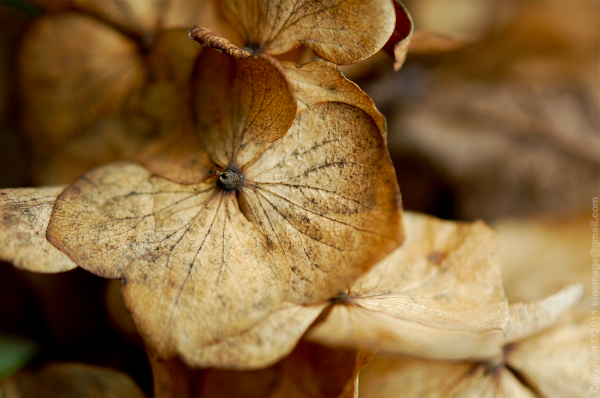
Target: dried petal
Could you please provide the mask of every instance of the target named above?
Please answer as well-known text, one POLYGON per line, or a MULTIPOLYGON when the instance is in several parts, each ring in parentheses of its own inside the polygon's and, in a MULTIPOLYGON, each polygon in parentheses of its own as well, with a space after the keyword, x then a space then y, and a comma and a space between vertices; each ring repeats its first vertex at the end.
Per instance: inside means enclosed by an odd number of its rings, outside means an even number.
POLYGON ((519 383, 515 376, 502 367, 496 368, 491 368, 484 364, 470 363, 458 363, 397 357, 379 354, 361 374, 359 396, 369 398, 373 397, 382 398, 437 398, 442 397, 465 398, 477 397, 488 398, 536 398, 535 394, 519 383))
POLYGON ((105 0, 101 1, 91 0, 33 0, 33 2, 46 8, 53 10, 67 10, 76 9, 81 12, 89 14, 118 26, 125 31, 142 36, 149 35, 156 26, 159 13, 164 6, 164 1, 160 0, 147 0, 143 1, 133 0, 105 0))
POLYGON ((77 266, 63 253, 50 244, 46 238, 46 231, 54 203, 57 197, 65 188, 63 185, 58 187, 0 190, 0 259, 11 262, 17 267, 36 272, 56 273, 71 270, 77 266))
POLYGON ((406 58, 411 42, 412 35, 414 30, 414 24, 411 16, 403 4, 398 0, 393 0, 396 18, 395 28, 391 36, 385 45, 384 50, 394 58, 394 70, 397 71, 401 68, 406 58))
POLYGON ((496 233, 480 221, 472 224, 443 221, 434 218, 416 214, 408 214, 406 218, 407 242, 357 281, 339 305, 334 306, 325 322, 316 325, 309 333, 309 338, 329 344, 367 344, 372 347, 416 355, 449 358, 462 358, 470 356, 490 356, 498 354, 500 342, 498 334, 480 335, 476 334, 502 328, 506 324, 508 317, 508 307, 503 292, 496 246, 496 233), (487 343, 494 343, 479 352, 478 348, 487 343), (452 346, 445 345, 444 341, 456 341, 452 346))
POLYGON ((159 175, 177 183, 186 184, 197 184, 209 177, 214 166, 208 154, 203 148, 203 146, 195 136, 191 135, 187 135, 183 137, 176 136, 172 138, 167 137, 156 141, 148 145, 134 157, 142 163, 153 173, 159 175))
POLYGON ((282 307, 273 312, 251 328, 237 335, 222 340, 195 352, 190 352, 185 355, 190 363, 200 363, 215 367, 223 367, 239 369, 253 369, 268 366, 290 353, 305 332, 325 308, 325 304, 309 306, 303 306, 295 305, 285 302, 282 307))
MULTIPOLYGON (((214 183, 180 185, 153 175, 140 166, 124 164, 97 169, 85 175, 62 194, 55 207, 48 235, 52 242, 71 255, 81 267, 104 277, 121 278, 124 282, 123 293, 134 320, 152 350, 160 357, 172 356, 175 352, 193 353, 251 328, 280 306, 288 290, 289 270, 279 250, 238 212, 235 195, 217 189, 214 183)), ((220 360, 209 358, 207 362, 220 360)))
POLYGON ((120 107, 125 99, 142 81, 144 74, 143 64, 136 43, 105 24, 93 18, 72 13, 41 17, 34 23, 23 42, 20 63, 24 102, 24 115, 36 115, 24 118, 24 130, 37 141, 36 146, 46 151, 76 134, 93 120, 114 111, 120 107))
POLYGON ((560 315, 571 307, 580 300, 583 294, 583 284, 574 284, 563 289, 559 292, 542 300, 524 303, 511 303, 510 308, 510 320, 503 331, 505 340, 509 344, 529 337, 536 334, 554 324, 560 315))
POLYGON ((307 339, 334 346, 340 346, 351 347, 357 344, 362 344, 375 350, 380 349, 390 352, 440 359, 490 358, 500 355, 503 342, 501 331, 494 331, 483 333, 478 333, 456 330, 437 328, 425 325, 410 319, 406 320, 395 317, 390 314, 363 309, 358 305, 344 305, 338 304, 333 307, 328 314, 324 324, 318 324, 309 330, 307 334, 307 339))
POLYGON ((229 371, 209 370, 205 377, 201 397, 230 398, 248 395, 248 391, 253 392, 253 397, 284 398, 353 398, 358 384, 358 374, 371 358, 370 354, 362 350, 336 350, 302 341, 291 355, 272 367, 247 374, 229 371))
POLYGON ((348 288, 357 277, 397 247, 403 240, 402 221, 395 175, 383 138, 372 118, 357 108, 340 103, 320 103, 309 108, 299 115, 288 133, 281 139, 273 143, 256 162, 242 169, 246 178, 242 191, 245 214, 285 252, 289 268, 293 271, 288 299, 296 303, 304 304, 326 299, 348 288))
POLYGON ((148 169, 127 163, 92 170, 64 191, 55 206, 47 237, 87 270, 108 278, 122 278, 125 300, 135 322, 154 355, 165 358, 180 354, 186 362, 199 366, 218 366, 248 369, 266 365, 286 355, 322 309, 324 301, 350 285, 358 276, 402 243, 401 212, 395 175, 381 132, 373 119, 359 108, 337 102, 316 103, 296 117, 296 102, 291 85, 277 62, 266 55, 236 59, 206 48, 200 56, 197 73, 196 116, 201 137, 216 169, 214 175, 199 183, 184 185, 152 174, 148 169), (317 306, 313 308, 293 307, 290 303, 317 306))
POLYGON ((252 371, 232 371, 215 369, 195 370, 188 368, 176 359, 161 363, 150 358, 155 382, 155 398, 193 398, 197 397, 218 398, 232 398, 241 396, 251 398, 354 398, 357 392, 358 374, 371 359, 372 354, 364 350, 336 350, 302 341, 288 357, 268 368, 252 371))
POLYGON ((392 33, 395 24, 393 5, 390 0, 375 0, 358 2, 329 0, 319 1, 302 0, 304 1, 280 0, 276 4, 264 1, 224 0, 223 5, 225 12, 232 21, 240 27, 243 42, 249 48, 261 53, 280 54, 291 50, 302 44, 310 48, 322 59, 339 64, 349 64, 357 62, 372 55, 382 48, 392 33))
MULTIPOLYGON (((194 183, 202 181, 212 166, 194 132, 190 83, 196 59, 201 50, 198 45, 187 39, 187 31, 174 29, 158 34, 145 57, 146 83, 135 90, 121 106, 109 114, 91 120, 88 127, 78 130, 76 135, 58 149, 50 151, 43 147, 45 159, 36 163, 37 181, 47 184, 69 183, 88 170, 106 163, 127 159, 139 161, 155 173, 181 183, 194 183)), ((108 86, 102 90, 111 90, 108 86)))
MULTIPOLYGON (((589 317, 582 314, 569 314, 556 323, 556 314, 562 310, 561 306, 581 293, 581 286, 574 285, 551 297, 529 305, 511 304, 511 324, 523 325, 529 335, 521 341, 515 342, 508 341, 503 350, 503 356, 491 360, 475 362, 458 362, 425 360, 379 354, 361 376, 361 397, 438 397, 442 396, 461 397, 488 397, 492 398, 511 397, 591 397, 595 394, 591 390, 592 368, 589 364, 589 317), (546 327, 553 322, 553 327, 539 334, 542 325, 546 327), (531 337, 532 332, 538 334, 531 337)), ((513 326, 508 334, 514 336, 517 330, 513 326)))
POLYGON ((290 62, 284 62, 283 65, 286 75, 291 82, 295 90, 298 101, 298 114, 310 106, 320 102, 341 102, 358 107, 372 117, 380 129, 384 137, 387 135, 387 129, 385 117, 377 110, 372 99, 365 93, 354 83, 344 77, 334 64, 322 61, 315 61, 299 66, 290 62))
POLYGON ((250 160, 267 144, 283 136, 292 124, 296 113, 296 99, 291 85, 281 70, 278 62, 266 55, 241 59, 235 59, 206 48, 199 57, 194 84, 196 88, 195 107, 197 116, 199 135, 203 140, 213 160, 222 167, 230 167, 240 170, 242 166, 250 160))
POLYGON ((506 362, 518 371, 545 397, 551 398, 596 396, 592 389, 593 369, 589 359, 596 362, 598 358, 590 358, 590 314, 579 313, 564 317, 550 329, 540 334, 516 344, 508 351, 506 362))

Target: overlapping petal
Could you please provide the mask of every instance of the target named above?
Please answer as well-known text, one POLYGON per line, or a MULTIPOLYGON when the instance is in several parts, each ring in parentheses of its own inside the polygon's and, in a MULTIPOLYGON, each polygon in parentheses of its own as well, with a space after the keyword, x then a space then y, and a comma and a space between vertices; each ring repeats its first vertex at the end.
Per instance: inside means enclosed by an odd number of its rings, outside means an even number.
POLYGON ((257 155, 265 145, 284 136, 292 124, 296 114, 296 99, 293 88, 281 70, 280 64, 267 55, 236 59, 207 48, 199 57, 194 83, 195 91, 195 107, 198 132, 213 160, 222 167, 231 167, 238 170, 257 155))
POLYGON ((582 313, 563 314, 581 297, 582 285, 573 285, 546 299, 529 303, 513 303, 510 308, 511 318, 505 333, 507 337, 502 356, 494 359, 470 362, 436 361, 379 354, 361 376, 361 397, 438 397, 442 396, 506 398, 511 397, 526 398, 591 397, 595 394, 591 391, 592 369, 589 365, 588 341, 588 326, 582 313), (515 331, 525 331, 518 342, 513 341, 515 331))
MULTIPOLYGON (((154 355, 164 358, 180 355, 191 365, 253 368, 269 364, 288 354, 331 297, 348 287, 357 277, 398 246, 402 240, 402 216, 394 171, 379 127, 369 115, 358 108, 338 102, 315 103, 297 116, 294 89, 277 63, 268 56, 234 58, 205 49, 198 62, 195 110, 199 136, 208 154, 197 165, 197 177, 206 177, 202 182, 192 183, 164 178, 139 165, 123 163, 105 166, 87 173, 65 190, 56 202, 47 235, 51 242, 70 256, 81 267, 102 276, 122 279, 124 297, 134 320, 154 355)), ((173 154, 183 148, 174 145, 173 154)))
POLYGON ((338 64, 349 64, 357 62, 372 55, 384 46, 394 30, 395 24, 394 4, 389 0, 356 1, 340 0, 324 0, 320 1, 304 0, 278 0, 274 1, 254 0, 224 0, 221 5, 226 15, 238 29, 245 46, 260 53, 279 54, 289 51, 302 44, 314 51, 316 55, 325 60, 338 64))
POLYGON ((271 145, 257 161, 242 168, 246 179, 242 193, 245 214, 283 249, 292 272, 290 299, 297 303, 308 303, 328 298, 348 288, 355 279, 397 247, 403 238, 401 213, 395 174, 385 148, 384 140, 377 126, 369 116, 357 108, 339 103, 319 103, 304 111, 295 119, 294 124, 285 136, 271 145))
POLYGON ((314 61, 300 66, 290 62, 282 62, 286 74, 294 88, 298 102, 298 114, 310 106, 320 102, 341 102, 358 107, 374 119, 384 137, 388 134, 385 117, 377 110, 372 99, 354 83, 344 77, 334 64, 321 61, 314 61))
POLYGON ((308 334, 308 338, 327 344, 353 346, 365 344, 373 348, 414 355, 438 358, 491 357, 499 354, 502 341, 499 331, 508 321, 508 305, 503 292, 500 275, 500 266, 497 254, 497 233, 481 222, 471 224, 444 221, 422 215, 408 213, 406 217, 407 239, 404 245, 358 280, 330 311, 325 321, 315 326, 308 334))
POLYGON ((402 67, 406 58, 412 38, 414 30, 414 24, 411 16, 404 5, 398 0, 393 0, 396 17, 395 28, 387 43, 385 44, 384 49, 394 60, 394 70, 397 71, 402 67))

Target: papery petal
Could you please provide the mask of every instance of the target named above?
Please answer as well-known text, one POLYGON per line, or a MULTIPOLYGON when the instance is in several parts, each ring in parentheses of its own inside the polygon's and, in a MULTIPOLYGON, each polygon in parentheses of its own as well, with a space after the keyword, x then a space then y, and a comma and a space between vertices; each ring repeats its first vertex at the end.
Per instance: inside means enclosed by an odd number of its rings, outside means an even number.
POLYGON ((75 263, 70 260, 68 256, 54 247, 46 238, 46 232, 54 203, 57 197, 65 188, 63 185, 57 187, 12 189, 0 190, 0 259, 13 263, 16 267, 36 272, 55 273, 67 271, 78 267, 75 263))
POLYGON ((83 268, 104 277, 121 278, 123 294, 134 321, 152 352, 159 357, 166 358, 179 353, 187 361, 201 367, 218 362, 219 358, 197 357, 202 349, 244 333, 282 306, 288 289, 290 271, 280 249, 245 219, 238 209, 235 196, 216 187, 214 177, 200 184, 181 185, 151 174, 145 168, 131 164, 118 164, 96 169, 86 174, 65 190, 56 203, 48 231, 48 238, 83 268))
POLYGON ((257 161, 241 169, 246 179, 242 185, 243 210, 250 220, 260 227, 285 252, 292 275, 289 300, 305 304, 327 299, 348 288, 356 278, 401 244, 403 238, 401 209, 395 175, 381 132, 371 117, 359 109, 345 104, 328 102, 314 105, 300 114, 287 134, 272 144, 257 161))
POLYGON ((250 57, 237 59, 221 54, 211 49, 205 49, 198 59, 197 74, 194 80, 196 117, 198 122, 198 133, 214 161, 221 166, 239 169, 269 143, 285 135, 293 122, 296 112, 296 100, 293 89, 277 62, 268 56, 250 57))
POLYGON ((255 48, 261 53, 280 54, 291 50, 302 44, 310 48, 322 59, 339 64, 349 64, 357 62, 372 55, 382 48, 394 30, 395 15, 392 0, 355 1, 339 0, 324 0, 320 1, 306 0, 280 0, 276 2, 255 0, 224 0, 223 5, 226 14, 232 22, 238 24, 244 45, 255 48))

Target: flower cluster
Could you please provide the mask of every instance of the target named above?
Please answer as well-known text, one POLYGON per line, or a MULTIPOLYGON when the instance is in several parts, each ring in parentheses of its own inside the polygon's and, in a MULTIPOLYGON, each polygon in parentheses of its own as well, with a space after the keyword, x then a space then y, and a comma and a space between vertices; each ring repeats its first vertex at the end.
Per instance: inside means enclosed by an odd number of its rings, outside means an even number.
MULTIPOLYGON (((38 142, 39 180, 70 185, 0 190, 0 258, 32 272, 62 272, 79 267, 104 278, 120 279, 123 299, 148 352, 155 376, 156 396, 174 396, 183 377, 200 396, 240 396, 251 390, 259 396, 288 396, 289 391, 300 391, 301 396, 355 396, 359 373, 377 351, 381 352, 365 372, 360 393, 366 396, 511 396, 578 394, 585 383, 567 371, 574 363, 550 363, 537 356, 538 349, 570 342, 569 353, 580 353, 573 335, 547 329, 582 295, 577 285, 543 301, 509 306, 502 287, 496 232, 482 222, 458 223, 403 211, 395 172, 386 148, 386 121, 366 94, 335 67, 361 61, 385 47, 395 54, 397 68, 405 57, 413 25, 403 6, 391 0, 347 1, 148 1, 37 1, 53 10, 32 25, 22 50, 25 129, 38 142), (277 58, 301 46, 321 59, 301 64, 277 58), (548 376, 553 365, 565 368, 558 381, 548 376), (191 41, 181 33, 191 20, 198 25, 189 30, 191 41), (119 150, 106 155, 102 150, 117 142, 119 150), (99 154, 90 160, 90 149, 99 146, 99 154)), ((571 318, 556 327, 576 328, 571 318)))

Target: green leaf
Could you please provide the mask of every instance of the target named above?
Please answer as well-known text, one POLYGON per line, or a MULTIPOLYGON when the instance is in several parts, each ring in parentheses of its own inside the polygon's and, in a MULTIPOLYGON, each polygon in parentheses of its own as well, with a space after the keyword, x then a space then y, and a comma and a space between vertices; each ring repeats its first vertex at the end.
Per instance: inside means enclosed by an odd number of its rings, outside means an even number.
POLYGON ((38 351, 38 346, 33 341, 19 337, 0 334, 0 380, 2 380, 14 373, 30 361, 38 351))

